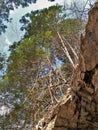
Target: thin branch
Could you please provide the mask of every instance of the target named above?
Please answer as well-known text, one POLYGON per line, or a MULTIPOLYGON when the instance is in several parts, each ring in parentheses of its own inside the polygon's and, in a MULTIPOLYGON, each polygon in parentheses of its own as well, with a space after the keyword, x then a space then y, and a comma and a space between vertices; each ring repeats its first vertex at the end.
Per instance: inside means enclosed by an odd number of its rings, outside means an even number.
POLYGON ((74 49, 65 38, 63 35, 63 38, 68 46, 69 46, 71 50, 75 56, 78 61, 78 56, 74 49))
POLYGON ((74 69, 75 67, 74 63, 68 51, 62 38, 58 31, 57 30, 57 34, 61 42, 62 46, 63 47, 61 47, 64 52, 68 58, 74 69))
MULTIPOLYGON (((52 82, 52 78, 51 80, 52 74, 52 73, 51 69, 50 70, 49 75, 49 86, 48 86, 51 99, 52 105, 54 103, 53 99, 53 95, 51 90, 52 82)), ((49 57, 47 56, 48 65, 50 69, 51 68, 51 64, 49 57)))

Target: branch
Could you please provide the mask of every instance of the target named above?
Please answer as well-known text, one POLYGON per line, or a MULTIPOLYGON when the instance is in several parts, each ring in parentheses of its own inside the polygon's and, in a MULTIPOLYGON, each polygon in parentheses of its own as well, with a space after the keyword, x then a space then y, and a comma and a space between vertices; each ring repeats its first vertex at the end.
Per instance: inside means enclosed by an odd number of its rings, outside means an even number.
POLYGON ((61 42, 62 46, 63 47, 61 47, 64 52, 68 58, 70 62, 74 69, 75 67, 74 63, 67 49, 61 36, 57 30, 57 34, 61 42))
POLYGON ((68 46, 69 46, 71 50, 75 56, 78 61, 78 56, 74 49, 64 37, 63 35, 63 38, 68 46))

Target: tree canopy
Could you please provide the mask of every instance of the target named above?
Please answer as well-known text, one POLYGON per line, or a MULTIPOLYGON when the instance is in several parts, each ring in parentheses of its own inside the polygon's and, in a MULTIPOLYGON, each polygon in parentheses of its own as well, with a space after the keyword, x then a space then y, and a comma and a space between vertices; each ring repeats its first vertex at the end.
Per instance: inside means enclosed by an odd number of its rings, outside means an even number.
POLYGON ((19 42, 15 42, 11 45, 9 50, 11 53, 7 61, 7 67, 6 72, 1 82, 2 90, 9 93, 13 95, 12 99, 10 103, 13 107, 13 108, 8 116, 7 114, 3 120, 3 116, 1 121, 5 121, 6 126, 2 125, 2 129, 7 129, 11 128, 16 129, 19 125, 19 129, 26 128, 29 123, 35 125, 36 123, 49 108, 50 107, 55 105, 62 96, 68 85, 67 83, 71 80, 71 75, 73 70, 73 66, 77 63, 77 57, 73 54, 78 55, 79 47, 79 38, 80 32, 83 27, 81 23, 82 21, 78 18, 67 18, 62 6, 53 6, 48 8, 41 10, 32 11, 32 13, 25 16, 30 17, 30 22, 26 27, 23 21, 20 22, 23 24, 22 29, 25 29, 25 34, 23 38, 19 42), (11 119, 7 123, 8 118, 11 119), (21 125, 21 120, 23 122, 21 125))

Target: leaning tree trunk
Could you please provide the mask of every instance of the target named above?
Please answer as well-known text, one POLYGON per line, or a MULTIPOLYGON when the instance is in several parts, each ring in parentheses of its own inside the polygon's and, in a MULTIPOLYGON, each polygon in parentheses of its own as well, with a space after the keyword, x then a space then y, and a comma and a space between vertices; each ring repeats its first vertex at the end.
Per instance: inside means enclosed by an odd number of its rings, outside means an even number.
POLYGON ((88 22, 86 26, 85 33, 84 35, 81 35, 81 43, 79 60, 79 64, 75 70, 70 88, 71 88, 62 99, 58 105, 57 105, 52 114, 51 119, 46 128, 44 128, 42 129, 49 130, 94 130, 98 130, 98 2, 96 2, 93 8, 90 10, 89 15, 88 22))

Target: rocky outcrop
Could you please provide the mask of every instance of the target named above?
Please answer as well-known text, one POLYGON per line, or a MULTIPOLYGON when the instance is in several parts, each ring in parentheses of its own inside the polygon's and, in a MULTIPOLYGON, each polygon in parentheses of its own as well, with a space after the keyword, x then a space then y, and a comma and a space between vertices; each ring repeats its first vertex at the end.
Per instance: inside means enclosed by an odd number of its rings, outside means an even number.
POLYGON ((64 96, 58 104, 54 109, 48 122, 48 124, 43 127, 43 130, 98 130, 98 2, 96 2, 93 8, 89 11, 89 15, 88 22, 86 26, 85 33, 84 35, 81 35, 81 45, 80 50, 81 48, 79 59, 79 64, 74 72, 72 82, 70 88, 70 89, 64 96))

